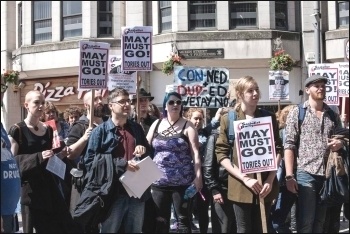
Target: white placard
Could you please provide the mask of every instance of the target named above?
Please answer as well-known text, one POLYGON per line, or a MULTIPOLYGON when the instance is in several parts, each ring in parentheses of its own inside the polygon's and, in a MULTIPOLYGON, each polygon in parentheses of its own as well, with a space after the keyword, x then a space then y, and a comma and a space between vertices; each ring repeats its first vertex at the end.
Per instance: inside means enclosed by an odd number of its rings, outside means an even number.
POLYGON ((108 90, 113 90, 114 88, 119 87, 123 88, 129 92, 129 94, 136 94, 136 86, 137 72, 135 71, 122 71, 121 64, 122 64, 122 60, 121 55, 110 55, 109 58, 109 66, 108 86, 108 90))
POLYGON ((255 119, 234 121, 235 137, 235 141, 237 152, 240 172, 244 174, 255 173, 260 172, 277 170, 277 162, 272 121, 271 116, 267 116, 269 117, 253 118, 255 119))
POLYGON ((289 100, 289 72, 287 71, 269 71, 269 99, 272 100, 289 100))
POLYGON ((122 71, 152 71, 152 36, 153 26, 137 26, 135 27, 122 27, 121 35, 122 57, 122 71))
POLYGON ((331 63, 329 64, 310 64, 309 67, 309 76, 315 75, 316 74, 327 78, 326 90, 326 94, 324 102, 329 105, 339 105, 338 83, 338 74, 339 66, 336 64, 331 63))
POLYGON ((213 108, 226 107, 228 104, 229 98, 228 100, 227 94, 229 86, 229 70, 225 68, 207 67, 197 67, 175 66, 174 69, 174 82, 176 89, 175 91, 179 93, 182 97, 183 105, 186 107, 192 107, 213 108))
POLYGON ((108 71, 108 60, 110 44, 108 43, 97 42, 85 41, 80 41, 80 62, 78 84, 78 90, 85 89, 107 89, 108 71))

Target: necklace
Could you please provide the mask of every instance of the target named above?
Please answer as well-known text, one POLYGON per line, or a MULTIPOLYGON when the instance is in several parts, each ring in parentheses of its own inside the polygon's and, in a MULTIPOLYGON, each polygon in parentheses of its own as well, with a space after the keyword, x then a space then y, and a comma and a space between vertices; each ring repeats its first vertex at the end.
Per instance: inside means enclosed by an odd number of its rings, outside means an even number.
POLYGON ((36 125, 32 123, 29 119, 27 119, 28 121, 32 126, 35 131, 38 131, 39 130, 38 125, 40 121, 36 124, 36 125))

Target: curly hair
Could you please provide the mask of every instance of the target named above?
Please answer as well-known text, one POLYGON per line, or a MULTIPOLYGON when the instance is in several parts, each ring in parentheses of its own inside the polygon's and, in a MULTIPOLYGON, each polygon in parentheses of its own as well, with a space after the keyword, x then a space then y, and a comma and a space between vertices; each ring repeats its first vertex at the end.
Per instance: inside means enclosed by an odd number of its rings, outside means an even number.
POLYGON ((63 114, 63 118, 67 121, 70 115, 71 116, 77 114, 80 116, 78 117, 82 116, 83 112, 81 108, 77 106, 71 106, 65 110, 63 114))
POLYGON ((204 110, 202 108, 192 107, 191 108, 190 107, 186 113, 186 117, 187 119, 191 119, 193 113, 195 112, 199 112, 201 113, 203 117, 205 117, 204 112, 204 110))
POLYGON ((285 107, 284 107, 279 114, 278 119, 279 128, 281 129, 285 127, 288 114, 290 111, 295 105, 289 105, 285 107))
POLYGON ((161 114, 158 108, 155 104, 151 103, 150 102, 148 109, 149 114, 152 115, 153 115, 159 119, 161 118, 161 114))

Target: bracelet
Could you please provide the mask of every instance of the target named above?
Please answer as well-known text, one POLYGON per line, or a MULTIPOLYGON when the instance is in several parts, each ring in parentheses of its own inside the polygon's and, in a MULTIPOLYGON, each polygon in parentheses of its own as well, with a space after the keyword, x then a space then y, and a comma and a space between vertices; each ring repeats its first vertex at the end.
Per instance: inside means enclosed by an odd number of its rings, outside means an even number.
POLYGON ((285 180, 288 181, 296 179, 294 178, 294 174, 290 175, 285 176, 285 180))

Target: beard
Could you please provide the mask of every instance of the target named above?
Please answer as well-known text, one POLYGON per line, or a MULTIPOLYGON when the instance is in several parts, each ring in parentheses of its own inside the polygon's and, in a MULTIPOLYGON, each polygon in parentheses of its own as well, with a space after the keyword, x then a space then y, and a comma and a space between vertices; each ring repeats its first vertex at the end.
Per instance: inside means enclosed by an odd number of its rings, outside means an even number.
POLYGON ((94 117, 98 117, 100 118, 104 116, 105 116, 104 106, 99 104, 100 105, 95 106, 94 109, 94 117))
POLYGON ((316 93, 315 91, 315 93, 311 92, 310 94, 312 99, 315 100, 324 100, 325 98, 325 92, 320 93, 316 93))

